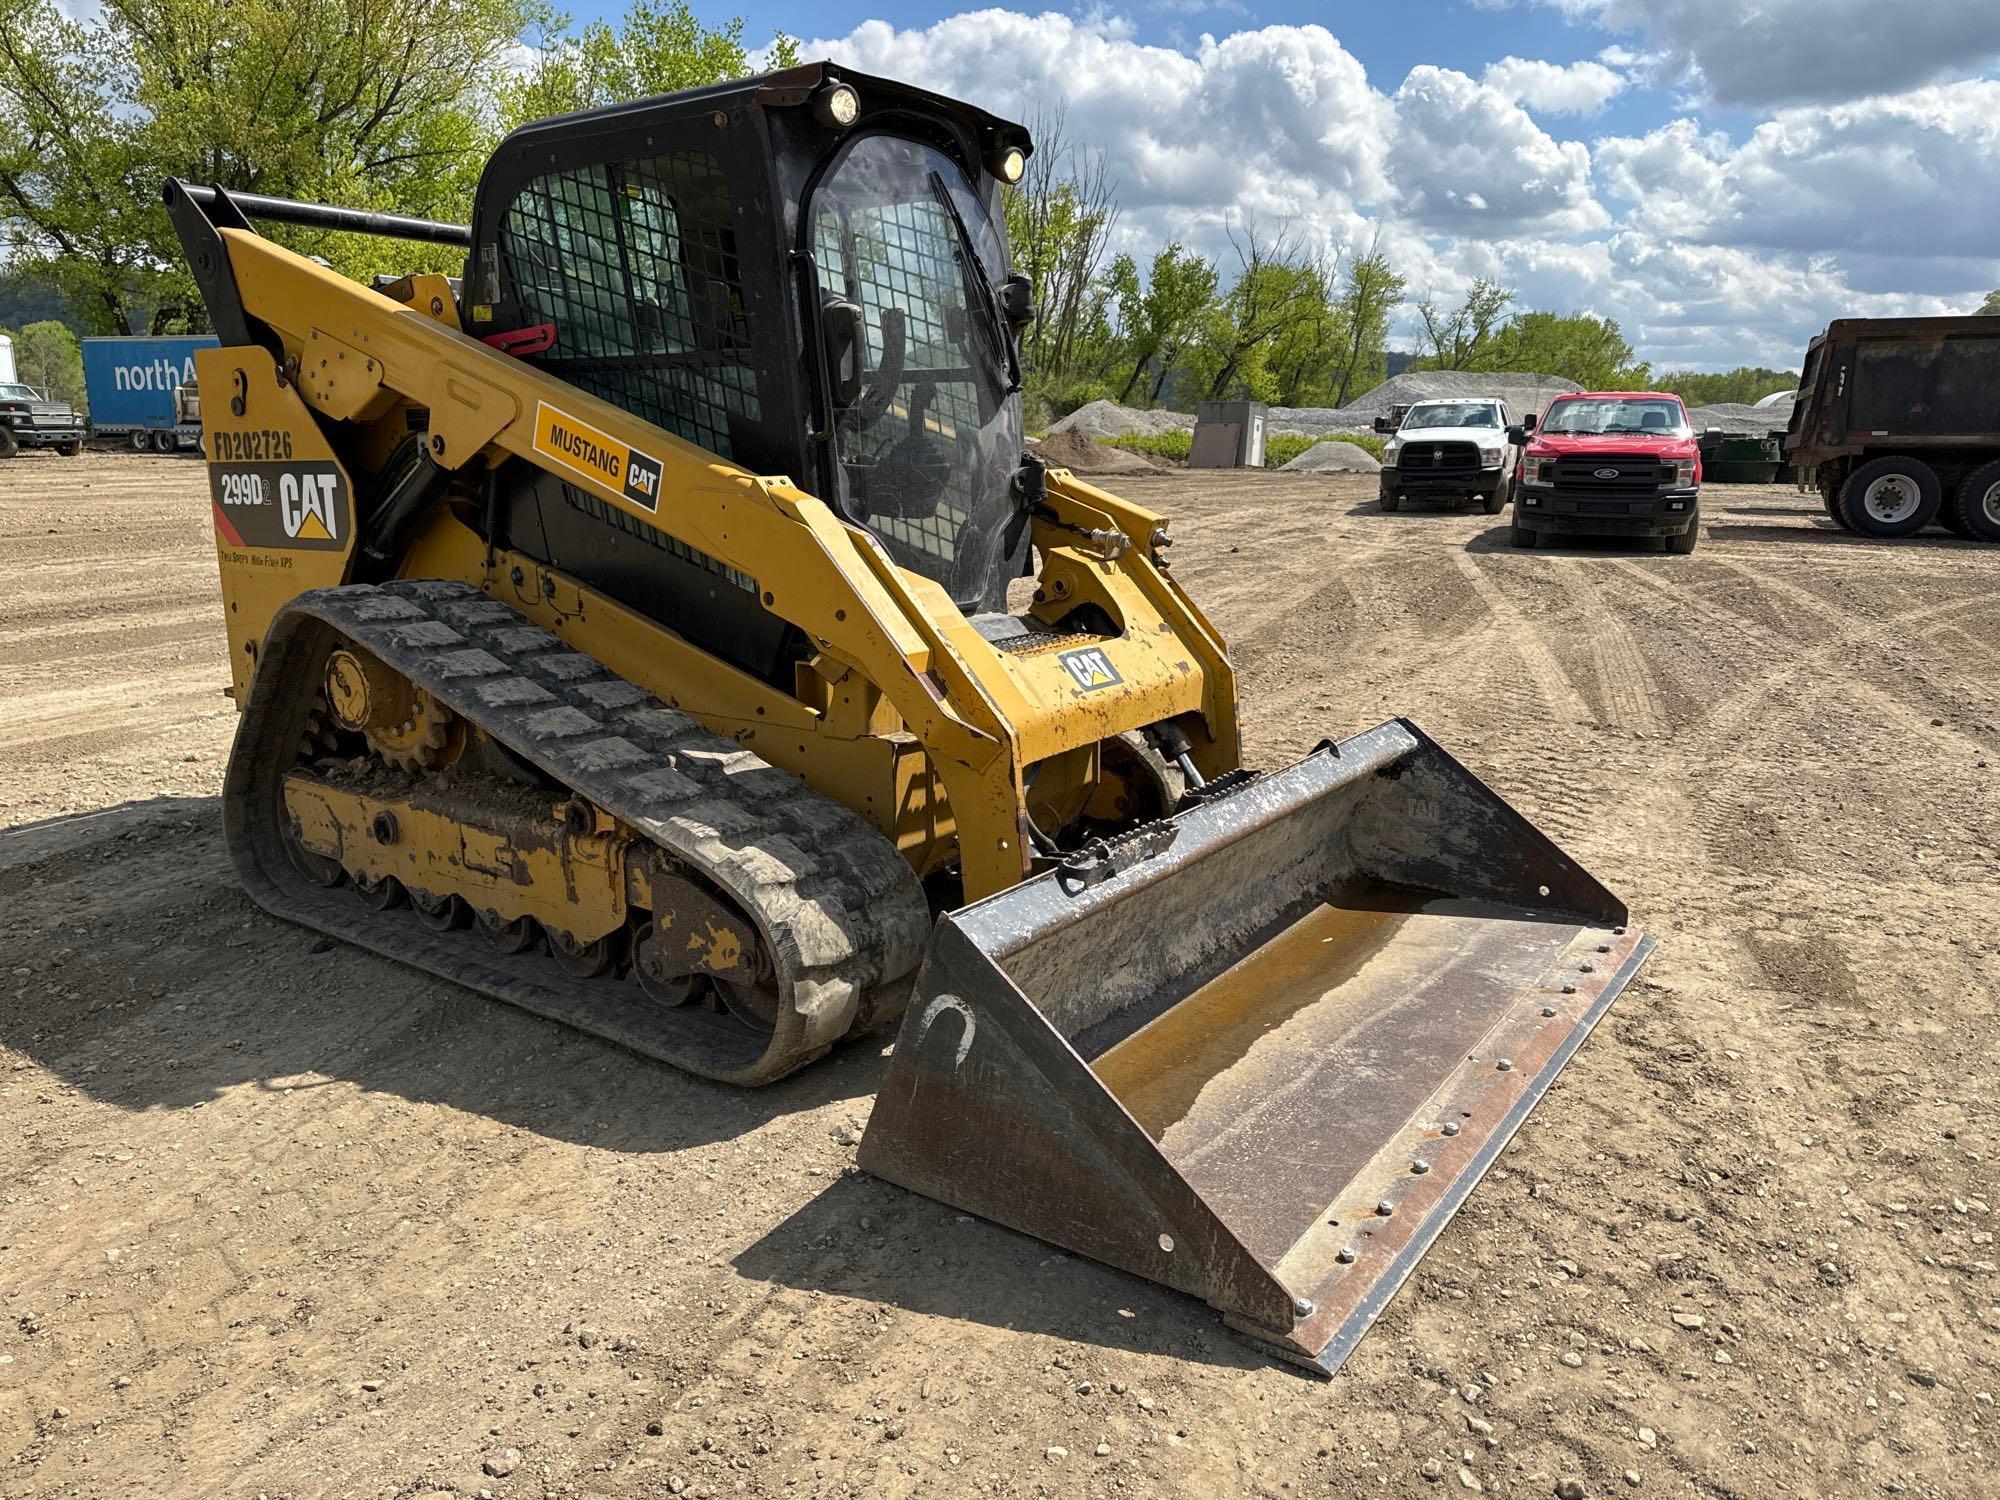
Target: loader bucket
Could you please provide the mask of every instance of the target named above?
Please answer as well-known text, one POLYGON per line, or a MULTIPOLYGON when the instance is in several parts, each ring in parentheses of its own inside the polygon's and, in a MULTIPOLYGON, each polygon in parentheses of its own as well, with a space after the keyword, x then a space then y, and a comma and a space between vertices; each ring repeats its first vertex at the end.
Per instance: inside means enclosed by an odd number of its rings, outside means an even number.
POLYGON ((1232 1326, 1288 1360, 1333 1373, 1653 946, 1627 926, 1622 904, 1412 724, 1395 720, 1143 830, 1126 856, 1049 872, 940 920, 859 1153, 864 1169, 943 1202, 1208 1300, 1232 1326))

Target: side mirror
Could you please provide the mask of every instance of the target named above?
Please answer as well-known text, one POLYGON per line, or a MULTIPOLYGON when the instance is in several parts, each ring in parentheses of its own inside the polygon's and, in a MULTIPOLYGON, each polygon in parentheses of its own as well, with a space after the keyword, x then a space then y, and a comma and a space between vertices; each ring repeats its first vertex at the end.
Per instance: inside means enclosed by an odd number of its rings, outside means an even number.
POLYGON ((1382 435, 1392 435, 1397 431, 1398 425, 1395 419, 1391 417, 1379 416, 1373 420, 1373 429, 1375 433, 1382 435))
POLYGON ((1000 291, 1002 313, 1011 330, 1017 335, 1036 318, 1036 310, 1033 301, 1033 288, 1029 278, 1018 273, 1010 273, 1003 282, 1000 291))
POLYGON ((1518 445, 1524 445, 1528 440, 1532 424, 1532 418, 1520 423, 1512 424, 1506 429, 1508 438, 1511 443, 1518 445))
POLYGON ((847 408, 859 399, 863 390, 862 356, 865 343, 865 324, 862 309, 850 300, 829 300, 822 306, 822 336, 832 398, 836 407, 847 408))
POLYGON ((1537 429, 1538 417, 1532 413, 1524 417, 1520 425, 1525 433, 1531 434, 1537 429))

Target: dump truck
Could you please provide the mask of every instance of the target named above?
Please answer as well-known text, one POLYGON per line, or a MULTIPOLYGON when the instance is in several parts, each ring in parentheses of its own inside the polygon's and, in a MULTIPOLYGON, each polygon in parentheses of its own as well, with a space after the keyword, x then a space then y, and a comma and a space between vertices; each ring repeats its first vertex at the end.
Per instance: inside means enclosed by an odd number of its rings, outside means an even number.
POLYGON ((1001 200, 1034 147, 1024 128, 943 96, 822 63, 523 126, 496 147, 466 227, 168 182, 163 194, 220 341, 195 355, 238 724, 221 805, 228 849, 250 893, 268 910, 705 1077, 748 1086, 784 1077, 849 1039, 901 1024, 858 1159, 881 1178, 1204 1299, 1276 1355, 1331 1373, 1651 949, 1618 899, 1412 723, 1394 719, 1262 772, 1243 764, 1237 680, 1222 638, 1172 572, 1170 519, 1023 455, 1020 348, 1033 294, 1011 267, 1001 200), (376 233, 463 249, 464 270, 364 287, 256 233, 253 220, 376 233))
POLYGON ((2000 319, 1971 316, 1835 320, 1809 344, 1785 440, 1785 454, 1801 490, 1818 490, 1830 518, 1849 531, 1875 538, 1910 537, 1935 522, 1959 537, 2000 542, 2000 319))

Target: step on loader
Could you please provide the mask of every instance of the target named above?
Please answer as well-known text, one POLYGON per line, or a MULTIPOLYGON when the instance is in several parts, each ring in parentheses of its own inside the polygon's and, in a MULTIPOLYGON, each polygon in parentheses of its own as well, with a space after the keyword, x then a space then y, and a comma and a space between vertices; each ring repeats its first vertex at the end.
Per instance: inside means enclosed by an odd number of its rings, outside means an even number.
POLYGON ((1262 773, 1241 764, 1237 683, 1222 640, 1169 570, 1169 520, 1024 453, 1019 336, 1034 308, 1006 247, 1001 199, 1033 148, 1022 127, 903 84, 818 64, 524 126, 496 148, 466 227, 168 182, 163 194, 221 343, 196 355, 222 592, 240 718, 222 805, 232 859, 265 908, 711 1079, 752 1086, 787 1075, 855 1035, 902 1025, 859 1159, 885 1179, 1203 1298, 1279 1355, 1331 1373, 1648 952, 1620 902, 1413 725, 1392 721, 1262 773), (429 241, 463 269, 360 284, 256 231, 253 221, 429 241))

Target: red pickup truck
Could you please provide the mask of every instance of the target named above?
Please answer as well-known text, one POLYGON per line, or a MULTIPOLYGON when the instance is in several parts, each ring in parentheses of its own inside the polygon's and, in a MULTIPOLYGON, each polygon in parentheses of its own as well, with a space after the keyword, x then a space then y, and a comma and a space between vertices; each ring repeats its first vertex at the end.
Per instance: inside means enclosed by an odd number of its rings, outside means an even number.
POLYGON ((1723 434, 1712 429, 1697 440, 1681 398, 1671 394, 1615 392, 1566 395, 1553 400, 1537 424, 1531 417, 1514 431, 1523 445, 1510 537, 1516 547, 1533 547, 1552 532, 1662 537, 1670 553, 1692 553, 1700 531, 1699 498, 1703 450, 1711 450, 1723 434))

